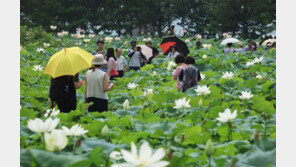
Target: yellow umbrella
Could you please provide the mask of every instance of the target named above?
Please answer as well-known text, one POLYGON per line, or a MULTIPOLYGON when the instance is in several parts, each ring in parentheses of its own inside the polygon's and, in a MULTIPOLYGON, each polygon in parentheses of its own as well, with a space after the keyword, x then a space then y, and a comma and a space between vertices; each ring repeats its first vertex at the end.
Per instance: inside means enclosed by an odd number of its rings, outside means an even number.
POLYGON ((276 43, 276 39, 267 39, 269 40, 265 40, 262 44, 262 46, 266 46, 269 41, 272 45, 275 41, 276 43))
POLYGON ((67 75, 71 75, 73 76, 80 71, 84 69, 89 68, 91 67, 94 56, 89 53, 86 51, 78 47, 73 47, 69 48, 65 48, 58 52, 53 55, 50 59, 48 63, 45 68, 44 73, 50 75, 54 78, 61 76, 67 75))

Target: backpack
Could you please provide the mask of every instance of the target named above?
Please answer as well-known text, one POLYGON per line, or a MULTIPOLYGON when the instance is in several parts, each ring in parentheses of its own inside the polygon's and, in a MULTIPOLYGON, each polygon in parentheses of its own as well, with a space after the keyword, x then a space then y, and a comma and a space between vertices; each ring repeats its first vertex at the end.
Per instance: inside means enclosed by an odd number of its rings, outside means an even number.
POLYGON ((183 82, 181 87, 181 91, 184 92, 188 89, 192 87, 197 86, 198 80, 200 80, 200 77, 198 69, 197 69, 193 67, 187 67, 187 68, 183 70, 183 82))
POLYGON ((50 91, 49 96, 53 101, 76 101, 76 91, 74 87, 73 78, 72 76, 63 76, 55 79, 51 79, 50 91))

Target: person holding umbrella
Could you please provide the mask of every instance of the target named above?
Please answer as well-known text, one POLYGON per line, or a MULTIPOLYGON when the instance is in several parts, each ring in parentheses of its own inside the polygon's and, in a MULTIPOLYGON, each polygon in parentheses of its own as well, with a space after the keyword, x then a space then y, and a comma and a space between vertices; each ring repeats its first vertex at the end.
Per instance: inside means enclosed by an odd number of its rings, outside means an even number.
POLYGON ((145 45, 152 49, 152 58, 151 56, 148 60, 148 64, 150 64, 153 58, 158 58, 159 57, 159 53, 158 49, 152 46, 152 43, 153 42, 149 41, 148 42, 147 41, 145 45))
POLYGON ((84 50, 77 47, 73 47, 71 48, 65 48, 58 52, 53 55, 50 59, 45 68, 44 73, 51 76, 51 81, 49 93, 50 103, 50 107, 51 109, 55 107, 55 102, 58 106, 60 112, 67 113, 72 110, 76 110, 76 89, 79 89, 83 85, 83 81, 80 81, 78 73, 82 70, 91 67, 91 64, 93 57, 92 55, 84 50))
POLYGON ((177 51, 177 47, 178 46, 175 45, 171 46, 171 53, 170 51, 167 57, 168 58, 172 60, 178 55, 181 54, 177 51))
POLYGON ((232 53, 236 52, 235 51, 232 47, 232 43, 227 43, 227 49, 226 47, 223 51, 223 53, 227 54, 232 53))
POLYGON ((90 106, 88 108, 89 113, 90 112, 97 111, 99 112, 108 111, 108 97, 107 92, 111 90, 114 85, 112 84, 109 85, 108 73, 102 71, 103 66, 108 63, 107 62, 102 54, 95 55, 95 59, 94 57, 92 64, 93 64, 93 69, 87 71, 87 73, 85 79, 85 103, 89 103, 91 102, 94 104, 90 106))

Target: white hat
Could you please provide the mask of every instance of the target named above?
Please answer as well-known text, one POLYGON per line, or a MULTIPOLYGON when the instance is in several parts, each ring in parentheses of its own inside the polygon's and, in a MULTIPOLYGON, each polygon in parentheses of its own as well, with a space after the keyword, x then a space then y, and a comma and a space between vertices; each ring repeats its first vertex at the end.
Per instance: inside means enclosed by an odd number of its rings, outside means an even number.
POLYGON ((96 65, 103 65, 107 63, 107 61, 105 60, 103 55, 102 54, 99 54, 95 55, 95 56, 93 60, 93 63, 91 64, 96 65))

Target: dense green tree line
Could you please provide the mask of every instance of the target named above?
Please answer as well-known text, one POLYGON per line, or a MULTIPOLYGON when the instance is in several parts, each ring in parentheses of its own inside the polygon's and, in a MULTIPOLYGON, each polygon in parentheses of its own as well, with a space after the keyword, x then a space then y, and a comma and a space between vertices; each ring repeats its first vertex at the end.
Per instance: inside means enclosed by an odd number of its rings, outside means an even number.
POLYGON ((40 25, 49 31, 49 25, 57 25, 58 29, 55 31, 66 30, 75 33, 77 26, 87 30, 92 30, 97 33, 101 31, 108 33, 115 31, 120 35, 132 34, 132 30, 136 28, 145 34, 149 32, 153 35, 157 32, 161 37, 164 29, 170 27, 173 21, 177 19, 181 20, 180 25, 188 29, 188 33, 195 34, 201 34, 212 38, 216 33, 231 32, 233 36, 237 34, 245 38, 256 37, 256 31, 263 35, 275 29, 276 9, 276 0, 262 0, 258 1, 254 0, 160 0, 101 0, 21 0, 21 25, 27 25, 31 27, 40 25))

